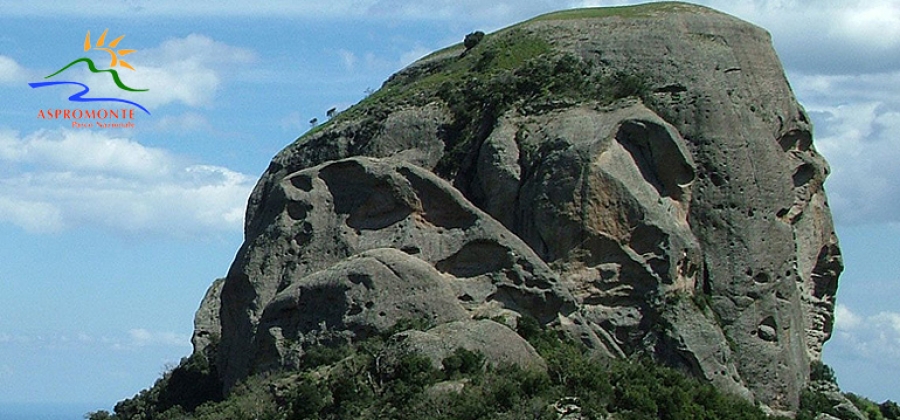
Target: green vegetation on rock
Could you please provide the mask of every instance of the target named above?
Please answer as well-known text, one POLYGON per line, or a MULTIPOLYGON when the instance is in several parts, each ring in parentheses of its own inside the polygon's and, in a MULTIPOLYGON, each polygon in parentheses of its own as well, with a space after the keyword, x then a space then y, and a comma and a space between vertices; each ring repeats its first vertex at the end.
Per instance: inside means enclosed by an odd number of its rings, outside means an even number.
POLYGON ((572 53, 561 53, 545 38, 529 30, 513 27, 486 36, 469 50, 458 44, 436 52, 391 77, 384 86, 329 122, 316 127, 298 140, 302 142, 331 124, 354 121, 368 128, 360 137, 371 138, 377 133, 389 110, 410 106, 422 106, 436 99, 442 101, 452 113, 453 122, 446 130, 445 153, 436 170, 437 175, 452 179, 467 161, 473 145, 485 138, 500 115, 514 107, 524 113, 539 113, 561 108, 580 102, 610 103, 626 97, 649 98, 650 85, 645 75, 601 68, 572 53))
MULTIPOLYGON (((436 368, 428 358, 415 353, 406 354, 388 368, 378 355, 387 340, 379 336, 354 346, 309 349, 300 370, 269 372, 252 376, 235 387, 226 400, 215 399, 192 407, 173 405, 160 410, 159 396, 191 383, 202 389, 204 381, 177 383, 169 373, 151 389, 118 404, 115 413, 97 412, 87 416, 93 420, 214 420, 264 419, 277 420, 322 419, 556 419, 565 410, 579 412, 584 419, 600 419, 613 412, 621 419, 766 419, 762 411, 738 397, 720 393, 711 385, 648 361, 613 361, 595 358, 581 345, 562 339, 555 331, 543 329, 535 321, 523 320, 518 333, 527 337, 547 361, 548 371, 522 369, 514 366, 485 367, 483 355, 460 348, 444 359, 442 369, 436 368)), ((176 370, 196 370, 197 360, 185 360, 176 370)))

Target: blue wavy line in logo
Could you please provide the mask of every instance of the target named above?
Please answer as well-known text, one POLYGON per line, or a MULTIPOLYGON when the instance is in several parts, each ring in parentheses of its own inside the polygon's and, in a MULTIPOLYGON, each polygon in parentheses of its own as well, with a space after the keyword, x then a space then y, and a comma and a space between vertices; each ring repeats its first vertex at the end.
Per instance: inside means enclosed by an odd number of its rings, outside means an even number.
POLYGON ((139 108, 149 115, 151 114, 146 108, 135 102, 117 98, 87 98, 83 96, 89 92, 89 87, 86 85, 78 82, 66 81, 53 81, 49 82, 40 82, 28 83, 33 88, 37 88, 47 86, 65 84, 70 84, 79 85, 85 89, 70 96, 68 99, 74 102, 98 102, 102 101, 109 102, 117 102, 129 104, 139 108))

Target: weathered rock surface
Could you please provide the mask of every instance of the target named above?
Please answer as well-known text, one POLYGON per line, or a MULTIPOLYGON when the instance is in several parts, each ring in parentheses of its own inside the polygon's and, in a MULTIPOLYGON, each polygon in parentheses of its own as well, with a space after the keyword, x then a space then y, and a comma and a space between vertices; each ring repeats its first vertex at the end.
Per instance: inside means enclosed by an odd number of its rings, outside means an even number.
POLYGON ((221 330, 220 314, 221 308, 221 292, 225 279, 217 279, 209 288, 206 293, 202 302, 201 306, 195 315, 194 322, 194 331, 192 337, 192 345, 196 353, 206 354, 208 349, 215 346, 220 340, 222 331, 221 330))
POLYGON ((622 8, 575 11, 545 16, 490 35, 469 51, 458 45, 425 58, 392 77, 379 92, 288 146, 274 158, 249 200, 243 245, 220 291, 215 284, 199 312, 195 347, 203 349, 218 330, 217 364, 227 388, 250 373, 293 363, 310 343, 350 342, 388 330, 403 318, 421 318, 439 326, 426 333, 407 334, 442 346, 458 339, 447 325, 468 325, 474 317, 531 318, 563 330, 609 356, 649 355, 777 410, 794 410, 808 381, 810 361, 819 360, 822 346, 830 335, 841 257, 822 185, 829 167, 813 147, 809 120, 793 95, 765 30, 698 5, 666 3, 622 8))
POLYGON ((348 158, 301 170, 283 179, 266 202, 269 217, 264 230, 246 241, 221 292, 221 328, 223 333, 218 352, 226 386, 249 374, 278 365, 291 366, 309 345, 353 342, 391 329, 398 321, 411 320, 438 324, 474 317, 516 317, 524 313, 546 323, 574 312, 576 305, 569 291, 558 284, 558 276, 518 238, 472 204, 446 182, 419 167, 396 159, 348 158))
POLYGON ((485 356, 485 362, 495 367, 507 365, 515 365, 525 369, 546 369, 546 363, 530 344, 508 327, 490 320, 468 320, 451 322, 439 325, 427 331, 412 330, 395 334, 382 354, 383 364, 389 364, 407 353, 418 353, 429 358, 435 368, 442 369, 442 362, 458 348, 480 353, 485 356))

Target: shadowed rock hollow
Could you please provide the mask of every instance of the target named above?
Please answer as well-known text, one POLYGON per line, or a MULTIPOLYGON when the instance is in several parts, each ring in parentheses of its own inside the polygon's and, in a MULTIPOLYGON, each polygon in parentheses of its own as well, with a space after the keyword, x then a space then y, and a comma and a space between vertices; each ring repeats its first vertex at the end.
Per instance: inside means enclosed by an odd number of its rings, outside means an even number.
POLYGON ((459 336, 460 346, 504 348, 487 356, 539 367, 543 363, 512 329, 521 315, 566 332, 607 357, 649 356, 777 410, 793 410, 832 329, 835 291, 842 264, 822 184, 829 168, 813 147, 810 121, 793 96, 767 31, 707 8, 675 2, 628 7, 575 10, 546 15, 488 35, 470 50, 460 44, 434 53, 392 76, 379 91, 291 144, 275 157, 251 195, 246 215, 245 240, 225 280, 214 284, 197 314, 194 352, 213 355, 226 389, 252 373, 295 365, 309 345, 348 343, 391 330, 399 321, 418 320, 434 326, 430 331, 398 333, 420 346, 447 353, 459 336), (479 331, 496 341, 472 338, 479 331))

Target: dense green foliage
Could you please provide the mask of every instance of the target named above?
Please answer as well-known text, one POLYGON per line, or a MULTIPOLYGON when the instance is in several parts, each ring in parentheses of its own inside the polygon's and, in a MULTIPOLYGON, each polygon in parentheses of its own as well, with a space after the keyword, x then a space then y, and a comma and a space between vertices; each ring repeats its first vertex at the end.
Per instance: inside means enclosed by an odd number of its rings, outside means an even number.
POLYGON ((528 338, 547 361, 547 371, 526 370, 513 366, 489 367, 480 353, 459 349, 444 359, 440 370, 427 358, 414 353, 405 355, 387 368, 379 356, 384 346, 384 338, 371 339, 354 346, 311 349, 305 356, 301 370, 257 375, 236 386, 226 400, 212 399, 202 404, 160 406, 176 371, 201 364, 190 360, 162 379, 153 388, 117 405, 115 414, 100 412, 91 414, 90 419, 130 420, 134 419, 161 420, 190 419, 194 420, 263 419, 279 420, 318 419, 555 419, 564 408, 579 410, 585 418, 598 419, 611 412, 619 413, 620 419, 766 419, 760 410, 740 398, 720 393, 710 385, 647 361, 627 362, 593 358, 581 345, 561 339, 556 332, 543 329, 534 321, 522 320, 519 333, 528 338))
POLYGON ((168 417, 161 417, 163 413, 171 411, 175 412, 192 411, 204 403, 217 402, 223 399, 222 386, 214 366, 203 356, 195 355, 182 360, 178 367, 166 373, 150 388, 142 391, 133 398, 119 402, 115 407, 116 416, 111 416, 105 412, 94 413, 88 418, 92 420, 115 419, 148 420, 168 417))
MULTIPOLYGON (((823 393, 806 390, 801 396, 801 408, 796 417, 796 420, 813 420, 821 413, 825 413, 838 418, 847 418, 842 415, 841 411, 827 395, 823 393)), ((848 399, 858 410, 870 420, 900 420, 900 407, 895 402, 888 400, 881 404, 878 404, 868 399, 852 393, 841 394, 848 399)))
POLYGON ((820 361, 813 361, 810 366, 810 381, 821 381, 829 383, 835 384, 837 383, 835 374, 832 368, 824 363, 820 361))
MULTIPOLYGON (((306 352, 297 371, 272 372, 251 377, 234 387, 226 400, 222 398, 214 367, 199 355, 183 360, 180 366, 164 375, 153 387, 116 405, 114 413, 99 411, 85 416, 91 420, 206 420, 395 419, 452 420, 499 419, 557 419, 562 411, 577 410, 585 419, 600 419, 613 412, 621 420, 663 419, 770 419, 762 411, 740 398, 718 392, 713 386, 647 360, 631 361, 601 359, 594 357, 583 346, 564 339, 556 331, 545 329, 532 319, 521 318, 517 332, 531 343, 547 362, 547 371, 524 370, 514 366, 490 367, 482 354, 459 348, 443 360, 439 369, 426 357, 414 353, 404 355, 388 365, 381 359, 388 334, 350 346, 311 348, 306 352)), ((796 420, 811 420, 821 413, 842 417, 833 400, 826 392, 808 390, 803 393, 796 420)), ((900 406, 890 400, 879 405, 855 394, 842 394, 871 420, 900 420, 900 406)), ((811 380, 821 383, 835 383, 834 373, 826 364, 814 363, 811 367, 811 380)), ((401 329, 428 326, 405 323, 401 329)))
POLYGON ((846 408, 839 407, 842 403, 835 398, 843 396, 869 420, 900 420, 900 407, 895 402, 888 400, 880 405, 868 399, 852 393, 838 393, 837 379, 832 368, 820 361, 814 361, 810 367, 810 376, 811 386, 802 392, 800 400, 800 408, 796 416, 796 420, 815 420, 822 412, 840 419, 847 418, 846 408))

